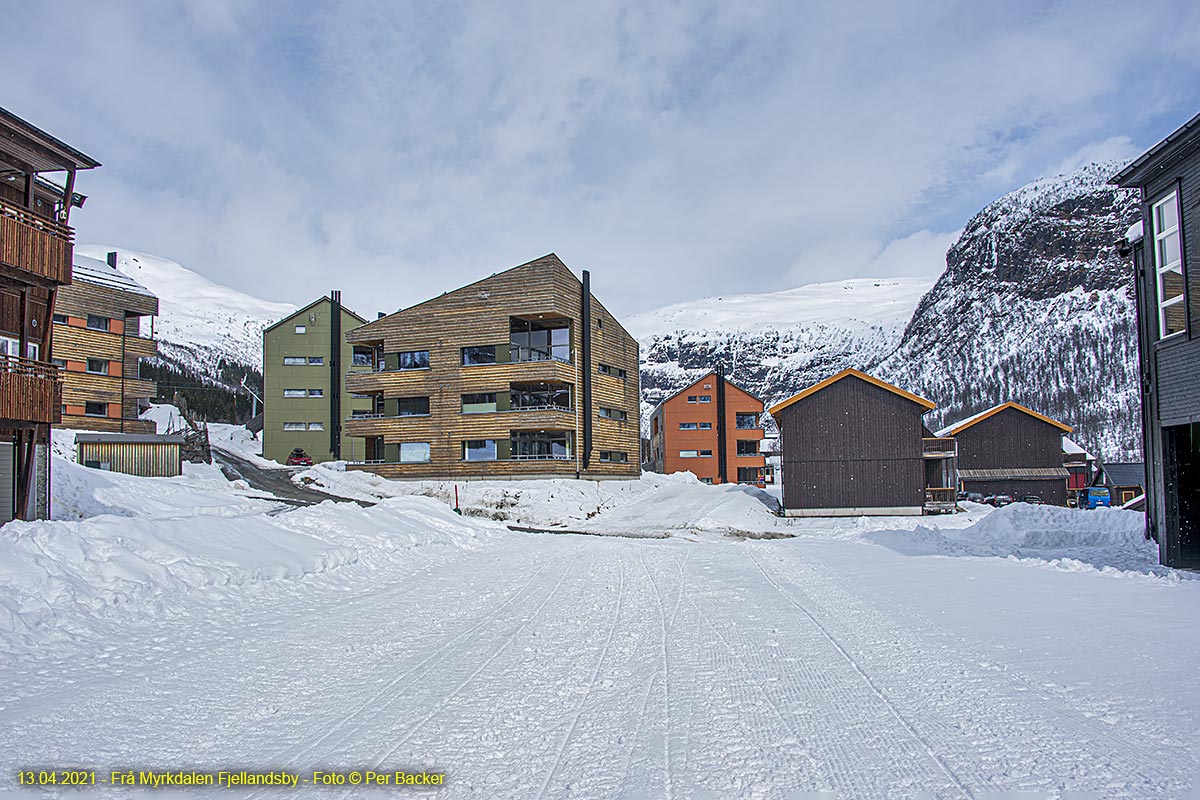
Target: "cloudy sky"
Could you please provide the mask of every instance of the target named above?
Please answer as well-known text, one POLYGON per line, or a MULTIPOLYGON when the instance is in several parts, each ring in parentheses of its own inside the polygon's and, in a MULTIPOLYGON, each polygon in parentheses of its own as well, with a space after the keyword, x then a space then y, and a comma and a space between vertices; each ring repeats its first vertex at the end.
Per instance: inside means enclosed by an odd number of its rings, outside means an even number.
POLYGON ((362 314, 393 310, 553 250, 576 270, 591 268, 597 294, 619 315, 710 294, 774 290, 843 277, 938 273, 953 234, 987 201, 1032 179, 1100 158, 1132 157, 1200 111, 1200 4, 1178 3, 1033 2, 713 3, 299 2, 61 0, 7 8, 9 63, 30 79, 7 81, 1 104, 97 158, 105 166, 79 179, 88 206, 73 216, 80 242, 113 244, 170 257, 216 280, 265 298, 302 304, 334 287, 362 314))

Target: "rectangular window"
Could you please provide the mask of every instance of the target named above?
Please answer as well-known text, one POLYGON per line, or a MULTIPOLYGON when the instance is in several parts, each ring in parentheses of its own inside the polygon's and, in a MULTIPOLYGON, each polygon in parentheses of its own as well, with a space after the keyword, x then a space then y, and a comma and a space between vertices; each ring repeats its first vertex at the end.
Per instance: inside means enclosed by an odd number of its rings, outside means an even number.
POLYGON ((463 442, 463 460, 470 461, 489 461, 496 460, 497 456, 497 451, 496 440, 472 440, 463 442))
POLYGON ((88 358, 86 361, 86 372, 94 374, 100 374, 107 375, 109 371, 109 363, 106 359, 88 358))
POLYGON ((497 410, 497 393, 479 393, 465 394, 461 396, 462 408, 462 413, 480 413, 493 412, 497 410))
POLYGON ((598 373, 609 375, 622 379, 626 379, 626 372, 624 369, 601 363, 598 366, 598 373))
POLYGON ((110 327, 110 320, 106 317, 95 315, 88 315, 86 323, 87 328, 100 331, 109 331, 110 327))
POLYGON ((94 402, 89 401, 85 403, 85 415, 90 416, 94 416, 107 417, 108 413, 108 403, 94 402))
POLYGON ((429 443, 410 443, 400 443, 399 455, 400 463, 426 463, 430 461, 430 447, 429 443))
POLYGON ((712 450, 698 450, 699 457, 703 458, 707 458, 712 457, 712 450))
POLYGON ((698 430, 698 423, 694 422, 683 422, 679 423, 679 430, 698 430))
POLYGON ((699 457, 699 451, 695 450, 683 450, 679 451, 679 458, 695 458, 699 457))
POLYGON ((737 456, 755 456, 759 455, 758 448, 758 440, 737 440, 736 445, 736 452, 737 456))
POLYGON ((50 362, 60 369, 66 369, 67 363, 65 359, 56 358, 52 358, 50 362))
POLYGON ((294 329, 295 334, 306 334, 307 330, 305 325, 296 325, 294 329))
POLYGON ((55 313, 52 317, 53 322, 61 324, 68 324, 69 322, 68 316, 64 314, 59 314, 55 313))
POLYGON ((756 467, 737 467, 737 479, 739 483, 758 483, 762 481, 760 468, 756 467))
POLYGON ((301 366, 307 364, 307 359, 304 357, 290 356, 292 357, 285 356, 283 359, 283 365, 288 366, 301 366))
POLYGON ((735 424, 737 429, 756 429, 758 426, 758 414, 754 413, 737 413, 735 418, 736 420, 735 424))
POLYGON ((283 431, 303 431, 307 429, 306 423, 302 422, 283 422, 283 431))
POLYGON ((713 478, 709 477, 703 477, 705 478, 700 478, 700 482, 707 485, 713 485, 713 478))
POLYGON ((472 365, 493 364, 497 363, 497 355, 495 346, 474 346, 462 348, 462 365, 467 366, 472 365))
POLYGON ((307 360, 308 365, 323 365, 324 361, 322 356, 310 356, 307 360))
POLYGON ((571 458, 573 443, 573 431, 543 431, 535 432, 513 431, 511 442, 513 460, 565 460, 571 458))
POLYGON ((40 345, 33 342, 27 342, 27 348, 26 357, 31 360, 35 361, 39 359, 40 349, 40 345))
POLYGON ((612 463, 628 463, 628 455, 626 452, 616 451, 600 451, 600 455, 599 459, 601 462, 612 463))
POLYGON ((518 317, 510 317, 509 361, 514 362, 526 362, 552 360, 570 362, 570 321, 564 318, 549 318, 529 319, 518 317))
POLYGON ((623 410, 604 407, 600 407, 598 413, 600 417, 622 421, 626 421, 628 417, 627 413, 623 410))
POLYGON ((1186 331, 1186 306, 1184 300, 1184 280, 1182 262, 1179 207, 1177 192, 1173 191, 1152 206, 1152 222, 1154 237, 1154 260, 1156 269, 1160 336, 1164 338, 1186 331))
POLYGON ((416 397, 414 398, 399 398, 397 401, 397 415, 402 417, 411 416, 429 416, 429 397, 416 397))
POLYGON ((424 369, 429 367, 429 351, 409 351, 398 353, 398 370, 424 369))
POLYGON ((374 363, 373 352, 370 348, 360 347, 355 346, 353 349, 351 366, 356 367, 372 367, 374 363))
POLYGON ((700 430, 712 430, 712 422, 699 422, 698 425, 700 430))
POLYGON ((309 422, 307 428, 310 431, 323 431, 324 427, 323 422, 309 422))
POLYGON ((318 398, 323 397, 323 389, 319 388, 309 389, 307 393, 309 397, 314 397, 318 398))
POLYGON ((283 389, 283 398, 303 398, 307 396, 306 390, 302 389, 283 389))

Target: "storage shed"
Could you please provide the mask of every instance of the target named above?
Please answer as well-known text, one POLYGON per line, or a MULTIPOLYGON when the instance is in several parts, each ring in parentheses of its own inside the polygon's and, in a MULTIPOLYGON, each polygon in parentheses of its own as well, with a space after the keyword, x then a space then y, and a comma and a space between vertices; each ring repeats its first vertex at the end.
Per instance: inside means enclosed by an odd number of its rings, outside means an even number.
POLYGON ((171 477, 180 475, 182 471, 181 447, 184 442, 183 436, 158 434, 114 434, 80 433, 75 436, 77 462, 83 466, 145 477, 171 477))

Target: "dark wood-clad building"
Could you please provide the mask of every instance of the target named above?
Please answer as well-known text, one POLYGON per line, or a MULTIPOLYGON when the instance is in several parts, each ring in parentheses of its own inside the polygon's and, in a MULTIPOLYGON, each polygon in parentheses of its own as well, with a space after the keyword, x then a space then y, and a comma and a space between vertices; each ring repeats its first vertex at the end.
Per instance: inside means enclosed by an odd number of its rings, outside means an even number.
POLYGON ((1146 469, 1146 508, 1148 533, 1158 540, 1161 562, 1168 566, 1200 568, 1200 115, 1196 116, 1134 161, 1112 179, 1118 186, 1141 190, 1142 216, 1140 230, 1131 231, 1129 246, 1135 267, 1143 415, 1143 458, 1146 469))
POLYGON ((1013 402, 1007 402, 939 430, 937 435, 955 437, 958 447, 958 476, 962 490, 986 495, 1007 494, 1018 500, 1025 496, 1036 495, 1046 504, 1066 505, 1068 472, 1063 463, 1063 435, 1073 431, 1069 426, 1013 402))
POLYGON ((940 481, 943 474, 953 474, 952 465, 943 473, 944 462, 954 459, 954 442, 950 437, 931 438, 921 419, 935 404, 855 369, 847 369, 770 408, 780 430, 783 514, 793 516, 919 515, 928 510, 943 510, 931 504, 954 506, 954 486, 929 486, 940 481), (936 467, 926 466, 929 461, 939 462, 936 467))

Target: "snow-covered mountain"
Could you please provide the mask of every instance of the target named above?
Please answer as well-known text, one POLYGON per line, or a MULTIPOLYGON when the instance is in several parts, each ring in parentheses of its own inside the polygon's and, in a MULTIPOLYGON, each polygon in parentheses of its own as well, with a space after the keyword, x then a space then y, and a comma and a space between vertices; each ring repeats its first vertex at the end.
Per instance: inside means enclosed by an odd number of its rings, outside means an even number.
POLYGON ((861 368, 939 403, 926 420, 935 427, 1011 399, 1074 425, 1076 441, 1112 460, 1140 459, 1137 431, 1136 348, 1131 266, 1116 254, 1115 243, 1138 216, 1136 194, 1106 185, 1121 163, 1092 164, 1072 173, 1035 181, 992 202, 972 219, 947 254, 945 270, 937 281, 916 279, 860 280, 818 284, 776 294, 704 299, 637 315, 627 325, 642 344, 643 417, 663 398, 722 361, 731 379, 773 403, 846 367, 861 368))
POLYGON ((167 357, 187 361, 202 369, 215 369, 222 360, 261 370, 263 328, 297 310, 292 304, 266 301, 218 284, 172 260, 119 247, 100 245, 78 245, 75 252, 104 261, 111 250, 118 252, 117 269, 159 296, 160 314, 155 321, 155 333, 161 353, 167 357))
POLYGON ((724 361, 731 379, 768 399, 780 399, 847 366, 865 368, 879 361, 899 344, 903 331, 922 296, 929 290, 935 279, 929 278, 853 279, 805 286, 775 293, 720 296, 675 305, 627 318, 624 325, 642 345, 642 410, 644 419, 659 401, 711 369, 718 359, 724 361))

